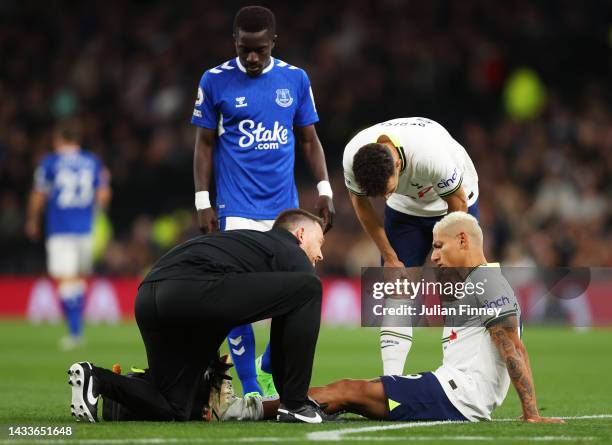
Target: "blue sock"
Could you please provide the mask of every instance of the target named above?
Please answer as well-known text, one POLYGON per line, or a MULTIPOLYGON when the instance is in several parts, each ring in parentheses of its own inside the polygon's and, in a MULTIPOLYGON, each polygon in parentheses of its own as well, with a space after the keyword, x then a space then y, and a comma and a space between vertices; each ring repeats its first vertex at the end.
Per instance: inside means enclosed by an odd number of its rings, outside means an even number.
POLYGON ((251 324, 236 327, 231 330, 228 336, 228 343, 233 362, 237 373, 242 385, 244 394, 255 392, 262 394, 261 389, 258 384, 255 363, 255 339, 253 330, 251 324))
POLYGON ((270 343, 268 343, 263 355, 262 354, 261 369, 265 372, 271 374, 272 372, 271 354, 270 349, 270 343))
POLYGON ((71 336, 76 337, 81 337, 83 330, 83 315, 86 286, 86 282, 83 280, 71 280, 69 281, 64 281, 59 283, 58 290, 61 299, 62 307, 67 325, 71 336))
POLYGON ((61 298, 62 306, 64 314, 69 330, 71 336, 76 337, 81 337, 83 330, 83 321, 84 295, 80 293, 69 298, 61 298))

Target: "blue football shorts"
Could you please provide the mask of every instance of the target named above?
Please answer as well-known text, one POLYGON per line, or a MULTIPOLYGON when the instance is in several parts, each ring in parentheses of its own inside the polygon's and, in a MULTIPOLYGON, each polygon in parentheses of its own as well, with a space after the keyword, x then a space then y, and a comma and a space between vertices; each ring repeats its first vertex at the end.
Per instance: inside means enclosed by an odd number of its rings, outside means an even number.
POLYGON ((449 400, 435 375, 429 371, 424 373, 402 376, 395 375, 387 376, 381 376, 381 381, 388 399, 390 412, 387 420, 400 421, 468 421, 449 400))
MULTIPOLYGON (((428 217, 423 217, 406 214, 395 210, 388 206, 385 206, 384 217, 384 226, 385 232, 393 249, 394 249, 400 261, 407 267, 419 267, 424 265, 430 252, 433 239, 433 226, 444 216, 428 217)), ((478 199, 468 208, 468 212, 479 221, 480 214, 478 204, 478 199)))

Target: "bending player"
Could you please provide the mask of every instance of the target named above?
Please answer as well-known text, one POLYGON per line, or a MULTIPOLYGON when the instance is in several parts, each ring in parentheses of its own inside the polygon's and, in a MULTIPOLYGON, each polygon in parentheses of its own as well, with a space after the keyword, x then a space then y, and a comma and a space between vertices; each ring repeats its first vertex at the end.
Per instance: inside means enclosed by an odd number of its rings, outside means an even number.
MULTIPOLYGON (((474 421, 489 420, 494 409, 503 403, 510 385, 514 385, 522 405, 522 420, 529 422, 564 423, 559 419, 540 417, 537 407, 534 384, 527 351, 521 340, 520 309, 512 290, 498 268, 487 267, 482 245, 482 232, 475 217, 458 211, 445 217, 434 226, 432 260, 443 274, 462 270, 469 271, 463 280, 484 283, 484 293, 468 295, 459 300, 442 301, 444 308, 456 307, 460 304, 482 308, 493 295, 501 310, 498 315, 472 316, 460 319, 447 316, 444 329, 442 365, 435 371, 405 376, 399 375, 384 376, 373 380, 343 380, 321 387, 310 388, 309 394, 330 414, 346 411, 359 414, 372 419, 389 420, 435 420, 474 421)), ((227 395, 218 406, 221 420, 240 419, 256 419, 274 415, 277 403, 264 401, 259 410, 236 409, 244 407, 244 403, 227 395)))
MULTIPOLYGON (((135 303, 135 317, 146 349, 150 379, 129 378, 85 362, 74 363, 69 370, 69 383, 72 387, 71 412, 76 419, 97 422, 98 396, 110 399, 143 420, 168 420, 183 421, 201 417, 202 384, 204 369, 216 360, 218 348, 233 326, 271 318, 270 336, 273 350, 272 361, 274 381, 280 397, 279 422, 290 422, 297 417, 320 423, 326 415, 306 400, 320 324, 322 288, 314 268, 315 263, 322 260, 323 220, 299 208, 281 212, 270 231, 239 230, 196 237, 170 250, 156 262, 139 287, 135 303)), ((262 400, 258 397, 245 397, 251 403, 262 400)))
MULTIPOLYGON (((234 19, 233 34, 237 57, 205 72, 201 79, 191 123, 197 126, 194 159, 194 169, 197 215, 200 228, 204 233, 219 230, 225 231, 243 229, 265 231, 271 228, 277 215, 285 209, 298 207, 298 196, 294 179, 295 143, 299 142, 316 181, 319 195, 316 206, 325 226, 325 232, 331 227, 334 210, 324 153, 314 125, 318 120, 309 79, 305 71, 270 56, 276 41, 276 26, 274 14, 268 9, 257 5, 240 8, 234 19), (213 165, 217 195, 215 204, 211 204, 209 193, 213 171, 213 165)), ((271 375, 271 356, 269 346, 258 360, 258 374, 255 365, 255 339, 251 325, 237 326, 228 334, 228 344, 245 394, 272 396, 276 395, 271 375)))
MULTIPOLYGON (((415 117, 396 119, 376 124, 358 133, 346 146, 343 158, 345 183, 350 193, 350 198, 359 221, 378 247, 385 267, 422 267, 431 248, 433 225, 445 214, 456 211, 468 212, 478 219, 478 177, 473 164, 466 151, 440 124, 426 118, 415 117), (381 196, 386 199, 384 227, 375 211, 369 198, 381 196)), ((406 358, 412 343, 412 327, 407 326, 401 327, 384 324, 380 332, 380 345, 384 375, 402 374, 406 358)), ((387 304, 402 303, 388 298, 387 304)))
POLYGON ((75 118, 57 123, 53 135, 55 153, 45 156, 36 170, 33 189, 31 193, 25 230, 30 238, 36 240, 40 237, 41 217, 46 206, 46 232, 47 266, 49 275, 57 281, 58 288, 65 319, 69 329, 69 335, 61 339, 60 346, 64 349, 71 349, 82 344, 83 314, 86 286, 85 278, 92 271, 93 239, 92 235, 95 207, 106 208, 110 200, 109 174, 95 154, 80 149, 82 126, 75 118))

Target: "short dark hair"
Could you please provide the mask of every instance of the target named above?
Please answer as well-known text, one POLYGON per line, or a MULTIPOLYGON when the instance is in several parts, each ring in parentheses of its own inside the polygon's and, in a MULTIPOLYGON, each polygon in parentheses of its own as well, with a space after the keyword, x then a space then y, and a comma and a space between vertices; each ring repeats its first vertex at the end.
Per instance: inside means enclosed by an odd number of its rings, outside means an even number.
POLYGON ((68 118, 58 122, 55 126, 54 131, 54 135, 66 141, 71 142, 80 143, 82 140, 83 129, 80 120, 76 118, 68 118))
POLYGON ((273 37, 276 33, 276 22, 274 13, 270 9, 260 6, 247 6, 240 9, 235 16, 233 24, 233 31, 236 35, 239 29, 246 32, 258 32, 266 29, 273 37))
POLYGON ((359 186, 366 195, 374 197, 379 196, 383 196, 386 192, 389 179, 394 174, 394 163, 393 158, 387 146, 379 143, 370 143, 360 148, 355 155, 353 161, 353 171, 357 182, 359 186))
POLYGON ((299 223, 305 220, 309 220, 316 223, 324 230, 324 224, 321 218, 303 209, 296 208, 294 209, 289 209, 282 212, 278 215, 273 225, 273 229, 278 228, 283 228, 289 231, 293 231, 299 223))

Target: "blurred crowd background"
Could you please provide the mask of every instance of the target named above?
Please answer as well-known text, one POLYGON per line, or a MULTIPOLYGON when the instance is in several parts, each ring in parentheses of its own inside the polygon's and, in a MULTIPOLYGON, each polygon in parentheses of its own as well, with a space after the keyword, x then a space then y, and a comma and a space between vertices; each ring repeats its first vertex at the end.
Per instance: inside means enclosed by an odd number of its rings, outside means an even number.
MULTIPOLYGON (((411 1, 394 0, 358 1, 265 2, 276 13, 279 37, 273 56, 305 69, 311 78, 320 119, 317 129, 326 153, 337 209, 335 227, 327 236, 320 272, 329 275, 356 275, 362 265, 378 265, 378 253, 358 224, 342 181, 341 160, 344 145, 359 129, 394 117, 425 116, 440 122, 467 148, 480 176, 480 205, 488 258, 508 264, 612 266, 612 5, 606 1, 447 0, 411 1)), ((80 115, 86 127, 84 146, 100 155, 112 173, 113 201, 106 215, 99 215, 97 230, 97 272, 112 275, 140 275, 168 247, 198 233, 194 222, 192 161, 195 130, 189 123, 201 73, 235 56, 231 32, 232 17, 245 2, 168 2, 0 0, 0 273, 44 273, 45 265, 44 243, 24 237, 24 216, 35 165, 51 147, 50 130, 58 118, 80 115)), ((301 156, 295 164, 303 208, 312 209, 317 188, 301 156)))

